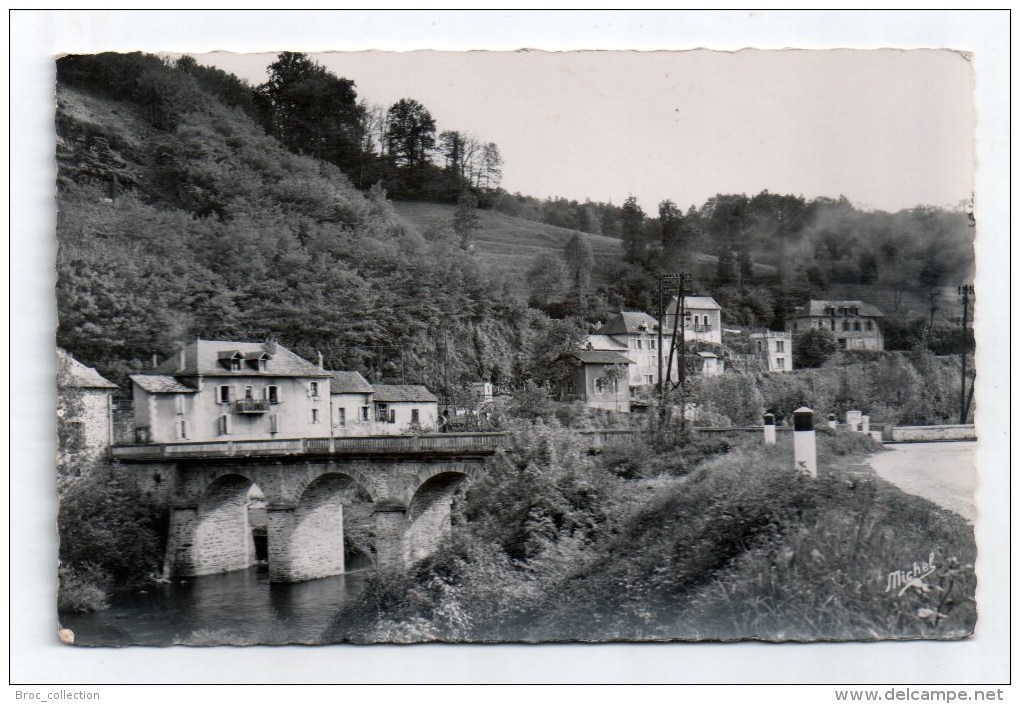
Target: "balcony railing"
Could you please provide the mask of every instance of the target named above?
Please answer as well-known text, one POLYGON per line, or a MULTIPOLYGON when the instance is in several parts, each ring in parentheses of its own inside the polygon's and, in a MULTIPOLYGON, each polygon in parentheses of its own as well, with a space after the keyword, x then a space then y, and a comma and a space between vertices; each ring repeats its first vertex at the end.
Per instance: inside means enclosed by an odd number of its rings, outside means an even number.
POLYGON ((235 412, 245 414, 252 414, 265 413, 271 411, 271 401, 264 399, 241 399, 236 401, 234 408, 235 412))

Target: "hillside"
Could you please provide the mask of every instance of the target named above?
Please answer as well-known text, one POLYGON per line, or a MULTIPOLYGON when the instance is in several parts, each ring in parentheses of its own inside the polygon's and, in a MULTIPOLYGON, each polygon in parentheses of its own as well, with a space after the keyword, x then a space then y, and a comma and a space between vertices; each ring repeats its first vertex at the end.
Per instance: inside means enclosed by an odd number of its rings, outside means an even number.
MULTIPOLYGON (((476 253, 481 261, 495 270, 503 272, 522 292, 526 286, 524 275, 538 255, 545 253, 559 255, 575 231, 535 221, 518 218, 487 210, 477 210, 480 228, 475 240, 476 253)), ((454 205, 393 201, 393 208, 406 224, 417 232, 422 234, 434 222, 453 219, 454 205)), ((608 265, 620 260, 622 253, 620 241, 610 237, 588 234, 587 238, 596 258, 595 283, 607 283, 602 277, 608 273, 608 265)))

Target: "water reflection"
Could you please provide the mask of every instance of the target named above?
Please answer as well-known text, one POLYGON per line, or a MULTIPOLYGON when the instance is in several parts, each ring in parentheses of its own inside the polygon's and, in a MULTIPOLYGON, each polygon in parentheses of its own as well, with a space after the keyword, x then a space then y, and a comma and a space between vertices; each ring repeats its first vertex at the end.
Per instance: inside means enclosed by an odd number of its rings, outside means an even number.
POLYGON ((364 571, 292 584, 270 584, 267 572, 252 569, 225 574, 174 580, 168 584, 152 585, 137 593, 117 596, 107 610, 89 614, 60 614, 61 625, 73 629, 78 645, 168 645, 180 643, 195 644, 317 643, 340 605, 358 595, 371 571, 364 571))

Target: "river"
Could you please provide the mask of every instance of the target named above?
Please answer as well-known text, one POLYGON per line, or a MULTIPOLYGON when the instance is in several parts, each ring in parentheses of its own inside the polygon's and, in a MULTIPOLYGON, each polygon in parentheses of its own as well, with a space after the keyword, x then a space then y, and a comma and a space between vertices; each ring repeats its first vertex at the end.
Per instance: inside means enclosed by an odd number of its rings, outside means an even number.
POLYGON ((203 645, 276 643, 321 643, 322 636, 341 604, 356 597, 374 571, 366 570, 293 584, 271 584, 266 571, 254 567, 248 570, 209 576, 173 579, 170 583, 149 585, 134 592, 115 596, 107 610, 86 614, 60 613, 61 627, 75 631, 75 644, 90 646, 162 645, 182 644, 203 645))

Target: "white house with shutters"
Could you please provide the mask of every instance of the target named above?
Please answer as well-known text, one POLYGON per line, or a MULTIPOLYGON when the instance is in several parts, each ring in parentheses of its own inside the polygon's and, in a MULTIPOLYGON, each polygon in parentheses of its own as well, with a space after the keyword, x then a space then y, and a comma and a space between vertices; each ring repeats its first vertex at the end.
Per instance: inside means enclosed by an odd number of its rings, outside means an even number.
POLYGON ((147 372, 131 376, 136 437, 137 442, 166 443, 210 440, 329 437, 331 433, 331 374, 273 341, 261 343, 197 340, 147 372))

